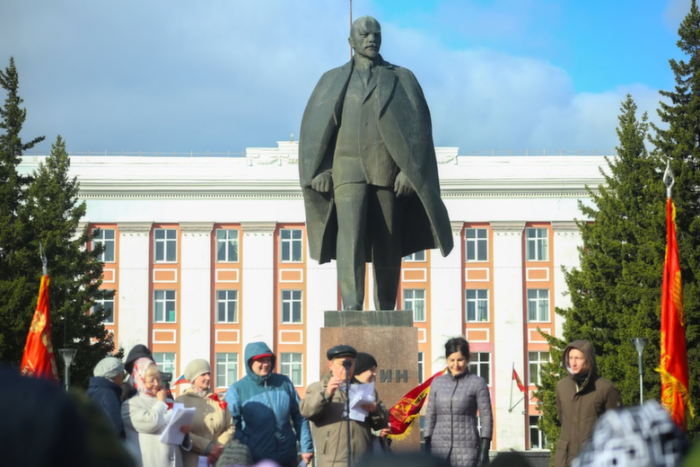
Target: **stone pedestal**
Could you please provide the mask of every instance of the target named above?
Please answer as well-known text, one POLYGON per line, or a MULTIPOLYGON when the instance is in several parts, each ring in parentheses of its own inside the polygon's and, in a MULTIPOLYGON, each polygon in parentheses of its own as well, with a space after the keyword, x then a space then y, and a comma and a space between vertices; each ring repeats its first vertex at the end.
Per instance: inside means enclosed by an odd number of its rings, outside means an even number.
MULTIPOLYGON (((406 393, 419 384, 418 377, 418 331, 413 326, 412 311, 326 311, 324 315, 324 326, 321 330, 320 349, 320 369, 319 380, 329 372, 326 351, 331 347, 342 344, 351 345, 359 352, 365 352, 374 356, 378 363, 378 373, 375 385, 380 398, 388 409, 398 402, 406 393)), ((420 447, 420 432, 417 420, 410 436, 404 440, 394 442, 391 448, 400 451, 413 450, 418 451, 420 447)))

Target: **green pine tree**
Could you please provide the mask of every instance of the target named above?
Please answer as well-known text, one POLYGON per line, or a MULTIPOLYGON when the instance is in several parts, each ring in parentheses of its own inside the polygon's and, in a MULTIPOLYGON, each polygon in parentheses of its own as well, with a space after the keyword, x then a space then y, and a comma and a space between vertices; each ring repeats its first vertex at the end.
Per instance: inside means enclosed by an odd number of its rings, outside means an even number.
MULTIPOLYGON (((672 195, 676 210, 677 236, 683 283, 686 340, 690 376, 689 380, 691 400, 696 409, 700 409, 700 223, 700 200, 697 195, 700 184, 700 142, 698 138, 700 131, 700 13, 695 0, 693 0, 689 12, 678 29, 679 38, 677 45, 687 60, 676 61, 672 58, 669 62, 674 75, 676 84, 673 91, 659 91, 667 99, 660 102, 658 113, 662 121, 667 125, 666 130, 652 125, 656 135, 651 139, 658 154, 670 158, 675 181, 672 195)), ((700 429, 700 416, 690 421, 689 431, 692 436, 700 429)))
MULTIPOLYGON (((26 200, 26 187, 32 180, 30 176, 20 174, 18 169, 21 159, 21 154, 43 140, 43 136, 24 144, 20 136, 27 112, 21 105, 23 101, 19 95, 19 80, 14 60, 11 57, 9 65, 4 71, 0 70, 0 86, 7 94, 4 104, 0 109, 0 199, 0 360, 19 363, 26 339, 26 334, 32 315, 25 312, 28 297, 33 296, 35 302, 38 291, 38 279, 28 279, 26 272, 32 263, 30 258, 34 256, 38 258, 38 251, 27 251, 26 244, 32 233, 27 219, 22 217, 19 209, 26 200)), ((33 271, 37 278, 41 276, 41 269, 33 271)))
MULTIPOLYGON (((75 362, 71 368, 71 382, 85 386, 96 364, 114 350, 113 338, 104 327, 104 313, 99 307, 88 313, 95 304, 95 300, 113 297, 113 292, 100 289, 104 265, 99 259, 102 247, 88 251, 85 246, 91 238, 86 228, 78 232, 79 222, 86 212, 86 203, 78 201, 79 183, 76 178, 69 178, 70 160, 65 148, 65 142, 58 135, 50 154, 34 173, 34 180, 27 193, 26 213, 36 234, 32 242, 42 241, 49 263, 51 316, 52 320, 52 341, 55 348, 68 347, 78 349, 75 362)), ((57 357, 58 368, 63 369, 63 362, 57 357)))
POLYGON ((548 337, 554 362, 543 369, 542 382, 537 394, 543 414, 542 427, 553 451, 558 440, 560 423, 554 403, 556 382, 567 375, 560 359, 566 343, 580 338, 590 341, 595 347, 599 372, 618 386, 625 405, 639 404, 639 380, 636 351, 629 340, 634 337, 647 338, 649 342, 644 353, 644 398, 658 398, 660 393, 660 378, 654 370, 659 363, 660 305, 662 274, 665 251, 665 190, 659 169, 661 162, 657 157, 648 153, 644 145, 648 129, 646 113, 639 121, 636 116, 637 107, 629 94, 621 107, 619 119, 617 157, 607 160, 608 171, 600 170, 606 183, 599 186, 597 193, 586 187, 594 206, 579 202, 579 209, 588 221, 577 221, 584 245, 579 251, 580 266, 564 273, 572 304, 569 309, 557 309, 557 313, 565 318, 563 342, 548 337))

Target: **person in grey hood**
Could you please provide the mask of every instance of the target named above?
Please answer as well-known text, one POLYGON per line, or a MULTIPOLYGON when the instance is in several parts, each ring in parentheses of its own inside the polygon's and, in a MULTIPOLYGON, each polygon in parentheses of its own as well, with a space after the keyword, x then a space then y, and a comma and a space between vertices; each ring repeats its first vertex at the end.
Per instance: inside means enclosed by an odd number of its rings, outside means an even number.
POLYGON ((561 424, 561 434, 556 448, 555 459, 555 467, 568 467, 578 455, 583 444, 591 437, 595 423, 604 412, 621 406, 621 399, 619 391, 613 383, 598 374, 594 348, 590 342, 583 340, 576 340, 569 344, 563 354, 563 363, 569 374, 558 382, 556 389, 556 400, 559 417, 561 424))
POLYGON ((292 382, 287 376, 274 373, 276 357, 270 348, 263 342, 254 342, 247 345, 245 351, 245 360, 247 376, 230 386, 225 397, 232 415, 235 428, 234 438, 239 440, 249 448, 254 462, 269 459, 275 461, 283 467, 294 467, 298 466, 297 453, 297 440, 301 446, 301 458, 308 464, 312 459, 314 450, 308 421, 301 415, 299 407, 299 396, 292 382))

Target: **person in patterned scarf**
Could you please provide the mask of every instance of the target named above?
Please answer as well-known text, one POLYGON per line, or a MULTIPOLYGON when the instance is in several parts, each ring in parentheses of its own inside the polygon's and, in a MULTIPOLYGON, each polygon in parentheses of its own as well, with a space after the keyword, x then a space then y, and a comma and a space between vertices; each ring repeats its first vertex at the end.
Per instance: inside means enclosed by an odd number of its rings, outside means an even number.
POLYGON ((160 371, 155 363, 146 356, 135 361, 130 379, 139 394, 124 402, 121 411, 128 446, 137 457, 137 467, 183 467, 181 448, 186 451, 192 449, 192 442, 189 436, 190 426, 182 426, 181 431, 186 434, 181 445, 165 444, 160 442, 160 438, 167 426, 172 416, 172 402, 166 399, 166 390, 161 383, 160 371))
POLYGON ((211 390, 211 370, 209 362, 203 359, 197 359, 190 362, 185 369, 185 378, 191 383, 191 387, 175 400, 188 408, 195 408, 196 410, 191 426, 190 436, 193 443, 192 451, 183 453, 184 467, 197 467, 199 456, 208 456, 208 464, 215 464, 227 444, 233 439, 234 431, 231 414, 225 401, 219 399, 217 395, 211 390))

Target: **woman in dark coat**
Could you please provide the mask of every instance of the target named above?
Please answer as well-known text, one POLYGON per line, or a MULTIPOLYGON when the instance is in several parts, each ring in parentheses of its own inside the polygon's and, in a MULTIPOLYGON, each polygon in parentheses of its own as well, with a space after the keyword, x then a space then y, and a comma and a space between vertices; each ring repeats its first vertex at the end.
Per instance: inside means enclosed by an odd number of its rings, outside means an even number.
POLYGON ((450 339, 445 345, 445 354, 449 372, 433 380, 430 390, 424 432, 426 443, 430 448, 432 454, 448 460, 453 467, 481 467, 488 465, 490 444, 492 436, 493 423, 490 394, 484 379, 469 372, 468 367, 470 351, 468 342, 462 337, 450 339), (477 410, 481 423, 481 436, 477 431, 477 410))

